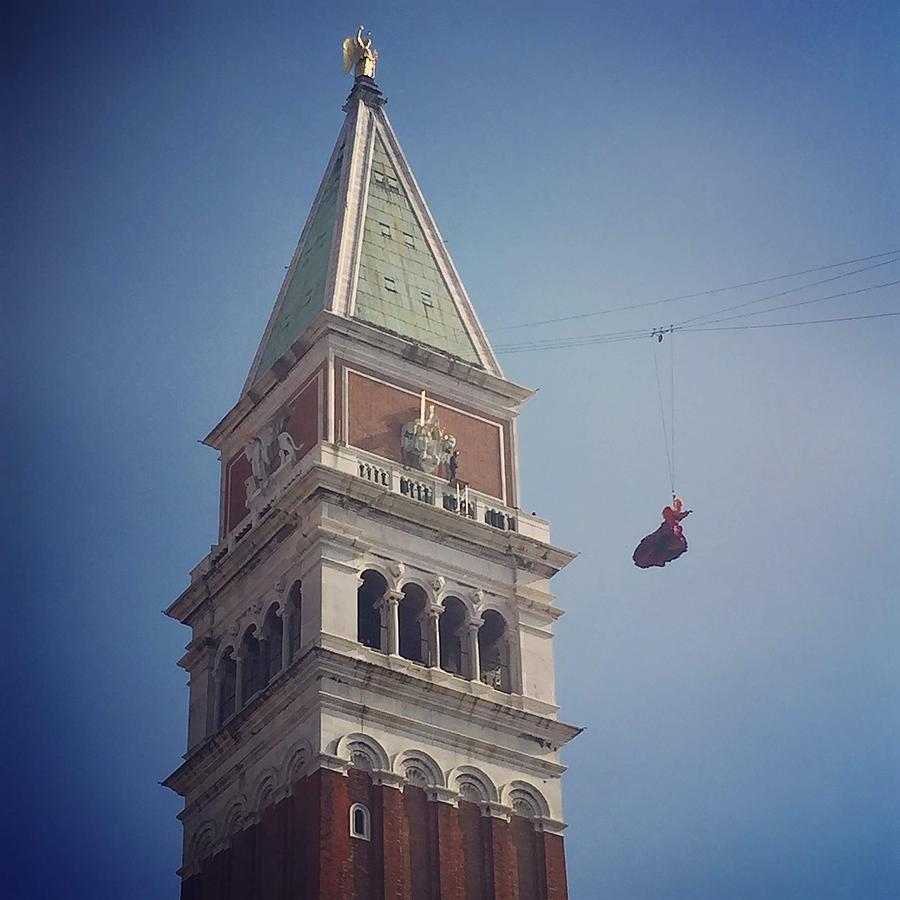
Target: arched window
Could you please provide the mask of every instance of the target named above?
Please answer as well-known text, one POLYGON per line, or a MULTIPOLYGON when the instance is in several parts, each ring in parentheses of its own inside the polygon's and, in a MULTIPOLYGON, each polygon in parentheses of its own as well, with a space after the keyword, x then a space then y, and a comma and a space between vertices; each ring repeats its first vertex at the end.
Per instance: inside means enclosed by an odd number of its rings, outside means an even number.
POLYGON ((288 604, 290 635, 290 657, 285 664, 296 658, 300 649, 302 633, 302 596, 301 583, 298 581, 293 584, 288 597, 288 604))
POLYGON ((263 669, 263 661, 261 657, 260 643, 256 635, 256 630, 255 626, 248 629, 244 636, 241 647, 242 665, 242 698, 244 705, 257 692, 264 686, 263 669))
POLYGON ((220 660, 216 676, 218 683, 218 696, 217 725, 221 726, 235 712, 236 692, 236 662, 233 648, 229 648, 220 660))
POLYGON ((466 611, 463 602, 455 597, 448 597, 443 602, 444 610, 440 616, 439 624, 440 668, 455 675, 465 675, 467 670, 466 660, 464 659, 465 645, 462 632, 465 626, 466 611))
POLYGON ((371 839, 371 819, 369 811, 366 807, 358 803, 354 803, 350 808, 350 836, 367 841, 371 839))
POLYGON ((266 615, 263 628, 265 639, 263 643, 264 652, 263 669, 263 681, 267 682, 280 672, 282 668, 283 622, 281 617, 277 614, 277 606, 273 604, 269 609, 266 615))
POLYGON ((487 610, 483 616, 483 622, 478 632, 479 659, 482 682, 507 693, 511 692, 509 636, 506 622, 502 615, 494 610, 487 610))
POLYGON ((398 615, 399 637, 399 655, 414 662, 424 663, 426 658, 426 650, 422 626, 422 618, 427 602, 427 598, 423 589, 416 584, 408 584, 402 588, 403 598, 399 604, 398 615))
POLYGON ((382 642, 381 614, 379 608, 379 603, 387 589, 387 584, 384 578, 379 573, 372 570, 368 570, 363 573, 361 578, 362 582, 358 590, 358 641, 365 646, 379 650, 383 649, 382 642))

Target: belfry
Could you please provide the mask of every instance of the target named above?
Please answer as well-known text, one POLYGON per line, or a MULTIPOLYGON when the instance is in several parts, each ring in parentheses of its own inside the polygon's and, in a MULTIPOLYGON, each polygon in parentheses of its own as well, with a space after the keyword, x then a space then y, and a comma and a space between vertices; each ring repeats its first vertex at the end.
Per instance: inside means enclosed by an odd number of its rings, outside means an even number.
POLYGON ((204 440, 222 460, 219 541, 191 573, 190 585, 166 612, 193 630, 181 666, 190 674, 188 748, 181 765, 163 783, 183 797, 182 900, 433 900, 561 900, 566 897, 560 750, 580 730, 559 720, 554 687, 553 624, 561 614, 550 591, 550 578, 575 557, 551 543, 548 522, 520 510, 516 416, 533 392, 506 380, 386 115, 384 97, 374 80, 377 54, 362 29, 344 43, 345 67, 356 75, 341 129, 239 401, 204 440))

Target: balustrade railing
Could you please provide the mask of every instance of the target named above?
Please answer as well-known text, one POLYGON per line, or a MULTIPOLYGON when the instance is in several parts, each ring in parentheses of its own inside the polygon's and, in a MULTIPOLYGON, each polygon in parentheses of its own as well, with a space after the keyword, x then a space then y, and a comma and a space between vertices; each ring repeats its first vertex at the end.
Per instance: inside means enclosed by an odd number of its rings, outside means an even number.
POLYGON ((496 501, 465 486, 465 482, 449 483, 444 479, 417 472, 345 446, 320 444, 315 451, 286 469, 266 497, 251 498, 251 515, 222 540, 192 572, 192 581, 213 570, 274 508, 278 496, 313 465, 323 465, 351 473, 386 490, 444 510, 502 531, 519 532, 539 540, 549 541, 549 529, 546 522, 534 516, 524 516, 521 524, 513 510, 496 505, 496 501))
POLYGON ((387 470, 364 461, 359 461, 358 466, 359 476, 369 481, 383 486, 389 488, 391 487, 391 473, 387 470))

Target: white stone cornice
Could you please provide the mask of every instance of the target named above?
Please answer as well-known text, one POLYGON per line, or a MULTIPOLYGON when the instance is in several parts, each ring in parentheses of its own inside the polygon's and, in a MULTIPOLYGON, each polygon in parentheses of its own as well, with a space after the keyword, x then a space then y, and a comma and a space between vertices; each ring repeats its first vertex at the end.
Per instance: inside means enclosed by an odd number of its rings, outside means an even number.
POLYGON ((399 774, 389 770, 380 769, 376 769, 371 772, 372 782, 375 785, 401 790, 405 784, 405 780, 402 774, 399 774))
POLYGON ((425 790, 428 801, 445 803, 457 808, 460 797, 458 792, 448 788, 437 786, 426 786, 425 790))
POLYGON ((326 769, 344 775, 348 773, 351 767, 351 763, 343 758, 326 753, 320 753, 310 762, 309 771, 313 772, 319 769, 326 769))
POLYGON ((513 809, 500 803, 492 801, 483 801, 481 804, 481 811, 483 816, 487 817, 500 819, 509 823, 510 818, 513 814, 513 809))
POLYGON ((537 816, 532 819, 536 831, 545 832, 555 834, 562 834, 567 827, 567 823, 563 821, 543 816, 537 816))

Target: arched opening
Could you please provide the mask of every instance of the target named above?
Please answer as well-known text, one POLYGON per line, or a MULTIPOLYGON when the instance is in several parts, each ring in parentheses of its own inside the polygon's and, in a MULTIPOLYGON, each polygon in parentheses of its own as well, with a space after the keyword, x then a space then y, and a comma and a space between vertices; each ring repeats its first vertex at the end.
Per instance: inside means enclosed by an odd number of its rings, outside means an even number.
POLYGON ((364 840, 370 840, 371 836, 371 820, 369 810, 363 805, 355 802, 350 809, 350 836, 364 840))
POLYGON ((290 630, 289 658, 285 662, 285 666, 296 658, 300 650, 302 631, 302 596, 301 583, 298 581, 293 584, 288 597, 288 626, 290 630))
POLYGON ((422 588, 414 584, 408 584, 402 588, 403 598, 399 603, 398 614, 399 642, 399 655, 414 662, 424 663, 426 658, 426 649, 422 625, 422 619, 427 601, 426 594, 422 588))
POLYGON ((220 660, 216 676, 219 683, 219 700, 217 714, 217 725, 221 725, 234 714, 236 699, 236 676, 237 672, 236 661, 233 648, 229 648, 220 660))
POLYGON ((362 583, 358 590, 358 641, 365 646, 378 650, 382 649, 380 602, 387 589, 387 584, 383 576, 372 570, 366 570, 361 577, 362 583))
POLYGON ((263 679, 266 683, 282 670, 283 621, 277 612, 277 606, 273 604, 269 609, 266 615, 263 628, 263 634, 265 638, 262 645, 264 649, 263 671, 263 679))
POLYGON ((443 602, 444 610, 440 617, 439 624, 440 668, 453 674, 462 676, 466 674, 467 669, 464 657, 465 645, 462 632, 465 627, 466 611, 465 606, 458 597, 448 597, 443 602))
POLYGON ((242 690, 241 694, 243 703, 245 703, 264 686, 263 671, 263 662, 261 652, 260 643, 256 634, 256 629, 254 625, 245 632, 241 647, 242 671, 242 690))
POLYGON ((478 632, 478 640, 481 681, 497 689, 508 693, 511 692, 509 639, 507 624, 502 615, 494 610, 487 610, 483 616, 483 622, 478 632))

